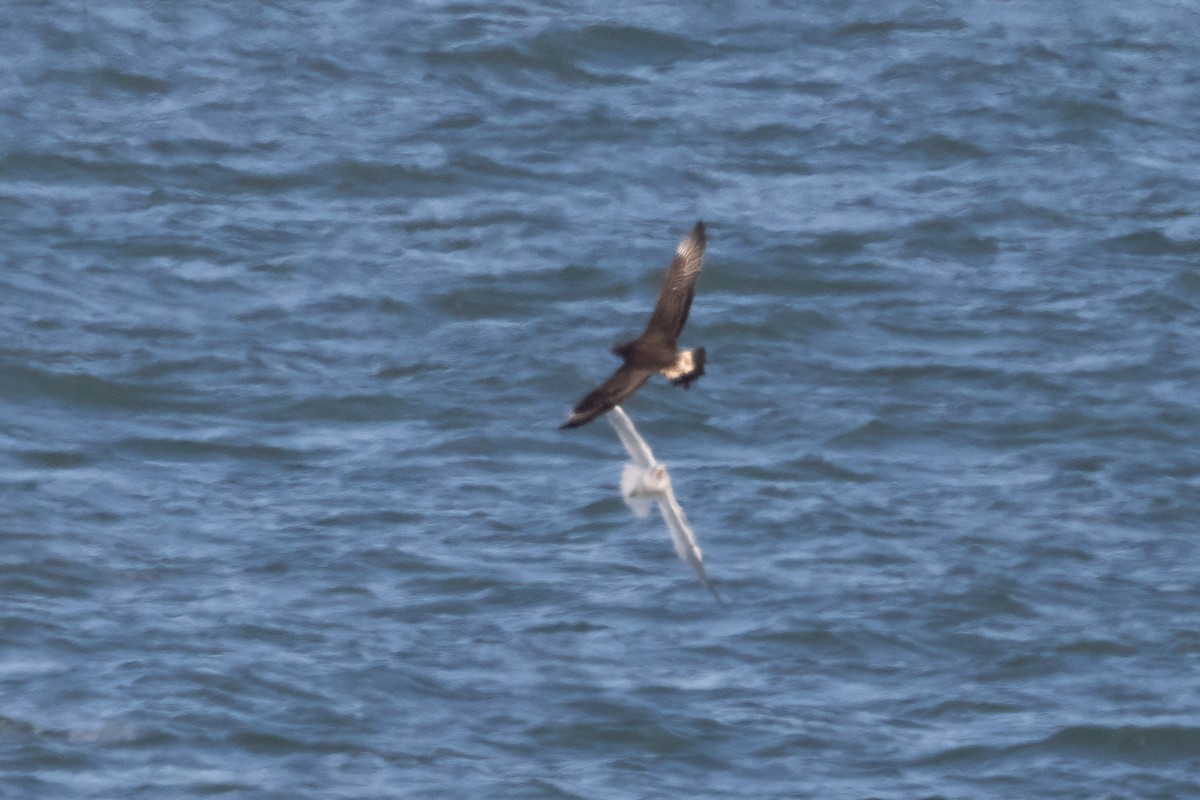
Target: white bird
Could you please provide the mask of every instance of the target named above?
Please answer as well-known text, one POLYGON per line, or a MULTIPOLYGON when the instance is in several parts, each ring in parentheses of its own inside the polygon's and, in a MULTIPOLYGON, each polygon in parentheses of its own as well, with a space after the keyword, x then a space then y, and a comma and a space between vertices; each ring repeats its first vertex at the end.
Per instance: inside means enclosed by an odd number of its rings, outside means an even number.
POLYGON ((626 502, 640 518, 648 513, 650 504, 656 501, 661 515, 671 534, 676 552, 683 561, 692 566, 702 582, 719 602, 723 602, 709 581, 704 568, 701 549, 681 507, 675 498, 670 477, 665 466, 657 462, 647 443, 637 432, 631 420, 620 406, 614 406, 606 415, 632 460, 624 465, 621 481, 621 491, 626 502))

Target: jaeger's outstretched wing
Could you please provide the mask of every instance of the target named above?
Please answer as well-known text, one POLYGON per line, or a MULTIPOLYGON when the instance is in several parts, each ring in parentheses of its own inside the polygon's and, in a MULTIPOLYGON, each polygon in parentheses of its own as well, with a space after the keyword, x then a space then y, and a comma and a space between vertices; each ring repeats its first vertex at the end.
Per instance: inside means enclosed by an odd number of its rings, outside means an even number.
POLYGON ((623 364, 599 387, 583 398, 560 428, 573 428, 583 425, 609 410, 626 399, 645 383, 654 372, 650 370, 638 369, 623 364))
POLYGON ((703 222, 698 222, 688 236, 681 241, 664 277, 654 311, 643 335, 662 337, 674 347, 687 319, 695 293, 697 280, 702 269, 706 243, 705 227, 703 222))

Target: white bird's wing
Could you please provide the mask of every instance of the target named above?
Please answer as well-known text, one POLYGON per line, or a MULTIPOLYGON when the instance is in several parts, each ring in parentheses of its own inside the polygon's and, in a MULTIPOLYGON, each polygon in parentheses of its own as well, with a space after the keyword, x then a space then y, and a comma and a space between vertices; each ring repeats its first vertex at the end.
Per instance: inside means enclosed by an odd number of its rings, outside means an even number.
POLYGON ((623 445, 629 454, 634 464, 648 470, 657 463, 648 445, 637 432, 632 422, 620 406, 615 406, 607 413, 607 418, 616 431, 623 445))
POLYGON ((701 549, 681 507, 677 501, 668 479, 665 491, 657 497, 660 512, 671 534, 675 549, 680 559, 692 567, 702 582, 719 602, 723 602, 711 584, 704 569, 701 549))

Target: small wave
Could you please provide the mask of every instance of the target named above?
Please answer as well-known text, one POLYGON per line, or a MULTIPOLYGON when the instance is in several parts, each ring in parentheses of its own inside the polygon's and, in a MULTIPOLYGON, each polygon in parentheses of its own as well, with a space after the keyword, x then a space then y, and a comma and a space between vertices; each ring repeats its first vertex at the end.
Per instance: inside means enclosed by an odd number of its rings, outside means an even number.
POLYGON ((408 419, 411 415, 414 405, 411 401, 388 394, 369 394, 371 395, 317 396, 297 401, 269 413, 266 418, 275 421, 328 421, 366 423, 375 422, 387 422, 408 419))
POLYGON ((69 450, 26 450, 17 454, 24 462, 32 466, 54 469, 73 469, 89 465, 94 459, 87 454, 79 451, 69 450))
POLYGON ((1200 757, 1200 728, 1179 725, 1135 726, 1075 725, 1063 727, 1043 739, 1012 744, 969 744, 948 748, 919 759, 916 763, 925 766, 947 766, 1030 757, 1046 753, 1077 758, 1091 758, 1107 763, 1114 761, 1140 763, 1169 762, 1200 757))
POLYGON ((861 20, 850 23, 837 30, 837 35, 848 38, 858 38, 867 37, 871 38, 884 37, 902 33, 941 33, 959 31, 967 28, 967 23, 959 18, 944 18, 942 19, 918 20, 911 19, 875 20, 861 20))
POLYGON ((103 86, 136 95, 166 94, 169 90, 171 85, 166 82, 145 74, 129 72, 109 67, 105 67, 94 72, 90 77, 103 86))
POLYGON ((581 27, 552 26, 522 38, 511 37, 502 42, 490 41, 485 44, 426 52, 426 58, 440 67, 478 68, 503 78, 512 79, 531 74, 547 75, 567 85, 624 83, 636 82, 635 72, 638 68, 668 65, 698 52, 699 46, 691 40, 681 36, 630 25, 598 24, 581 27))
POLYGON ((1055 752, 1092 757, 1106 760, 1137 761, 1175 760, 1181 758, 1193 759, 1200 757, 1200 727, 1169 724, 1148 726, 1130 725, 1121 726, 1081 725, 1064 727, 1037 744, 1028 745, 1025 749, 1036 750, 1048 749, 1055 752))
POLYGON ((135 437, 120 441, 119 446, 149 457, 173 461, 202 461, 226 459, 279 462, 284 461, 302 461, 309 455, 303 451, 258 443, 240 443, 179 438, 135 437))
POLYGON ((622 70, 637 66, 657 65, 684 57, 695 51, 694 43, 681 36, 630 25, 610 24, 595 24, 579 29, 561 29, 545 31, 537 35, 532 42, 534 51, 556 59, 580 59, 593 65, 622 70))
POLYGON ((901 149, 918 154, 933 162, 945 165, 965 160, 983 159, 989 154, 985 149, 967 140, 943 134, 934 134, 911 140, 901 145, 901 149))
POLYGON ((1132 255, 1149 256, 1175 255, 1181 256, 1200 254, 1200 240, 1190 240, 1176 241, 1157 229, 1148 228, 1108 239, 1103 244, 1114 250, 1132 255))
POLYGON ((204 405, 159 389, 87 374, 62 373, 20 365, 4 366, 5 377, 0 394, 20 400, 41 403, 61 403, 66 405, 108 409, 124 409, 134 411, 157 410, 205 410, 204 405))

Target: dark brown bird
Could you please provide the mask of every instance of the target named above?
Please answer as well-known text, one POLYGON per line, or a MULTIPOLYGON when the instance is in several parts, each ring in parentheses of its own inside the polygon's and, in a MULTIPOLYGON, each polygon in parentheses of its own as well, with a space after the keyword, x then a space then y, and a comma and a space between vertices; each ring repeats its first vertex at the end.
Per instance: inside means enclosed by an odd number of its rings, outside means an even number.
POLYGON ((687 319, 702 265, 706 242, 704 223, 698 222, 688 236, 682 240, 665 275, 654 310, 644 332, 637 339, 613 347, 612 352, 623 360, 622 366, 598 388, 582 399, 561 427, 570 428, 584 425, 627 399, 657 371, 674 384, 687 387, 704 373, 705 351, 702 347, 691 350, 678 350, 677 341, 687 319))

